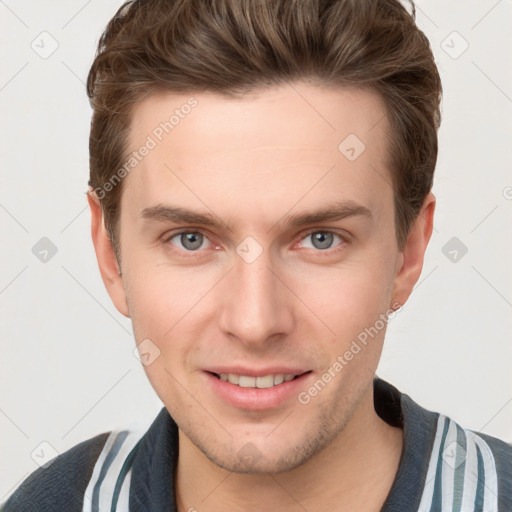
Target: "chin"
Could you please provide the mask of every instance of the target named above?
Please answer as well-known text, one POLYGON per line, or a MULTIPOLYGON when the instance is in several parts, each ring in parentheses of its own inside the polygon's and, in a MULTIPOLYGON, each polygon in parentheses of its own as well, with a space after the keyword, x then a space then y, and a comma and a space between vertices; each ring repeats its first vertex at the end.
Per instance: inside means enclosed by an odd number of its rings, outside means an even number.
POLYGON ((229 446, 219 447, 219 445, 205 447, 202 443, 197 443, 194 439, 190 439, 206 457, 217 466, 231 472, 242 474, 276 474, 290 471, 304 464, 330 444, 336 435, 334 431, 319 426, 312 437, 305 433, 303 438, 294 440, 292 446, 285 446, 282 440, 272 443, 265 439, 245 442, 239 449, 235 450, 233 445, 240 445, 234 441, 229 446))

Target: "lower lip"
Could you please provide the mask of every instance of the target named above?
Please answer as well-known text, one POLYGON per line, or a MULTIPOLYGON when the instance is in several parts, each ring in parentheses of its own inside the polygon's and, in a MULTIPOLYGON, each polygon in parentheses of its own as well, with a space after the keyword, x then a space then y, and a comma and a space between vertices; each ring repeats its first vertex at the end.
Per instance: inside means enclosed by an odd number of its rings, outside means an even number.
POLYGON ((306 380, 311 377, 311 373, 306 373, 294 379, 270 388, 245 388, 220 379, 208 372, 204 372, 208 382, 214 393, 224 401, 233 406, 241 409, 252 410, 264 410, 273 408, 282 404, 293 397, 297 397, 300 391, 304 388, 306 380))

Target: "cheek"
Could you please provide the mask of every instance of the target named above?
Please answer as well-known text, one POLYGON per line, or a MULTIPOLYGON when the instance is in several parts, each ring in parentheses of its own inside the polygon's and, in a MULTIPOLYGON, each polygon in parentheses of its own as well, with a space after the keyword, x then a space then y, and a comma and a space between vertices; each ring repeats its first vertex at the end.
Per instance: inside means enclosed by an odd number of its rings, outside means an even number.
MULTIPOLYGON (((369 258, 365 263, 352 264, 337 268, 324 269, 318 272, 309 272, 308 277, 296 276, 293 288, 299 290, 299 296, 304 299, 304 303, 339 337, 345 337, 352 335, 374 323, 380 316, 388 310, 392 287, 392 276, 389 263, 369 258)), ((310 311, 307 316, 312 316, 310 311)))
POLYGON ((182 401, 181 388, 180 384, 184 379, 184 373, 186 373, 190 339, 194 339, 188 332, 193 324, 199 298, 191 283, 177 272, 173 273, 154 268, 150 270, 141 265, 132 270, 127 278, 127 296, 132 316, 132 324, 136 343, 149 343, 149 350, 154 358, 149 364, 143 364, 143 368, 153 388, 161 400, 166 404, 171 403, 182 409, 188 407, 186 401, 182 401))
MULTIPOLYGON (((133 260, 133 265, 125 280, 127 287, 127 297, 132 313, 132 320, 134 325, 139 331, 143 329, 149 334, 162 338, 176 325, 187 317, 194 314, 202 299, 208 292, 211 287, 211 279, 202 272, 195 269, 171 269, 163 265, 149 267, 142 262, 138 264, 133 260)), ((145 335, 144 331, 138 334, 145 335)))

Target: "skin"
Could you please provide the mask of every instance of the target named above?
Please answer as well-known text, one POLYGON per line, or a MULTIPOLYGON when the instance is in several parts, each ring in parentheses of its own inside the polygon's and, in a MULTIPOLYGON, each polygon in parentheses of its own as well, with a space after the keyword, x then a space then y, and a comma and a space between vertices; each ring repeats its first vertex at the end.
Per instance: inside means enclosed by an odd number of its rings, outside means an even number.
MULTIPOLYGON (((179 427, 180 451, 175 485, 179 510, 305 510, 380 511, 396 474, 403 444, 402 431, 383 422, 374 410, 372 384, 384 341, 385 327, 307 404, 300 403, 296 394, 274 407, 254 411, 226 403, 209 386, 204 369, 215 364, 262 368, 277 365, 291 366, 312 372, 302 379, 300 391, 307 391, 366 328, 372 327, 383 313, 406 302, 421 273, 424 254, 432 232, 435 197, 429 193, 401 252, 397 246, 390 172, 387 167, 388 125, 383 102, 375 92, 296 83, 259 91, 258 96, 235 100, 210 93, 193 94, 199 104, 124 179, 120 220, 120 268, 106 232, 98 200, 90 193, 92 236, 103 281, 117 310, 132 319, 136 343, 149 338, 161 352, 151 364, 144 367, 152 386, 179 427), (287 223, 287 216, 316 211, 341 200, 364 206, 372 213, 296 226, 287 223), (212 215, 218 224, 214 226, 142 218, 141 212, 156 205, 173 205, 212 215), (348 134, 356 134, 367 148, 355 161, 349 161, 337 148, 348 134), (263 251, 252 263, 246 262, 237 252, 238 245, 250 235, 263 251), (181 230, 204 235, 194 251, 175 234, 181 230), (311 233, 327 236, 328 247, 315 245, 311 233), (254 459, 240 456, 249 448, 254 459)), ((144 100, 135 109, 129 144, 132 150, 140 147, 155 127, 192 95, 159 93, 144 100)))

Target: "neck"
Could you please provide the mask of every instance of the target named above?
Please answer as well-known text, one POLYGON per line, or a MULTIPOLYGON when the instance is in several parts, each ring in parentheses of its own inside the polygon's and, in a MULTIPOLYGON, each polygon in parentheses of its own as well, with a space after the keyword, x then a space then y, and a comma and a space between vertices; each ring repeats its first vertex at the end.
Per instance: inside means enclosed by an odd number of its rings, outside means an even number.
POLYGON ((403 443, 403 430, 388 425, 376 414, 373 404, 373 385, 349 422, 328 447, 315 455, 305 463, 291 471, 273 474, 240 474, 227 471, 214 464, 179 431, 179 456, 175 487, 179 512, 196 511, 204 512, 226 510, 237 512, 251 510, 255 512, 273 510, 292 511, 305 509, 311 512, 323 510, 376 512, 380 510, 392 486, 399 464, 403 443))

